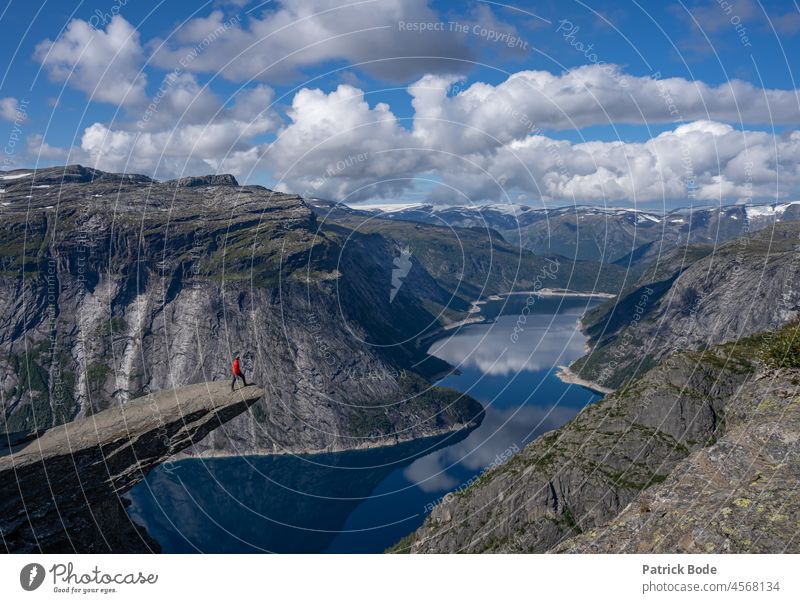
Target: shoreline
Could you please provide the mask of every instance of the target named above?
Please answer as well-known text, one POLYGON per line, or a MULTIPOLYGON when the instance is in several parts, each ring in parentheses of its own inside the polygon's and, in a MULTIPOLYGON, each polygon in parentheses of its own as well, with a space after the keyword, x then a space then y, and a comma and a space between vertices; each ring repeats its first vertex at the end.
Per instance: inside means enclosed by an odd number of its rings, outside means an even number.
POLYGON ((613 294, 601 292, 593 292, 593 293, 574 291, 565 289, 560 289, 542 288, 542 289, 531 291, 522 291, 506 293, 490 297, 495 297, 499 299, 513 295, 529 295, 534 294, 545 297, 555 297, 559 296, 585 298, 597 297, 607 299, 612 299, 618 296, 613 294))
POLYGON ((603 386, 597 383, 582 378, 570 370, 568 366, 560 365, 555 375, 563 382, 569 384, 573 384, 581 386, 603 396, 613 393, 615 390, 603 386))
MULTIPOLYGON (((617 295, 601 292, 591 293, 560 289, 543 288, 535 291, 515 291, 490 295, 484 298, 472 301, 470 308, 467 312, 468 316, 461 320, 437 327, 431 331, 417 338, 416 343, 417 347, 429 346, 452 330, 464 326, 475 324, 488 323, 491 319, 484 316, 481 307, 490 301, 501 301, 505 298, 516 295, 538 295, 542 297, 565 297, 614 299, 617 295)), ((578 321, 580 327, 581 316, 578 321)))
MULTIPOLYGON (((468 423, 458 423, 446 429, 416 436, 396 436, 392 439, 367 441, 356 446, 347 447, 343 446, 332 446, 325 448, 299 451, 290 449, 276 450, 244 451, 240 452, 221 450, 206 450, 196 453, 179 452, 166 460, 162 464, 193 459, 199 460, 225 458, 258 457, 272 456, 276 457, 295 456, 307 456, 364 451, 395 446, 427 439, 440 438, 458 433, 464 430, 473 430, 481 425, 472 421, 468 423)), ((186 449, 191 451, 193 446, 186 449)))

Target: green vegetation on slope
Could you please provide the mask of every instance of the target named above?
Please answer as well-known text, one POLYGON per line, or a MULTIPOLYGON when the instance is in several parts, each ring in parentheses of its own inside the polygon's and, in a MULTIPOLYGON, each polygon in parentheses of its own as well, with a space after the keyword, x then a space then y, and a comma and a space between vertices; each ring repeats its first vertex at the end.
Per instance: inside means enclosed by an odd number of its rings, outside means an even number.
POLYGON ((761 361, 769 368, 800 368, 800 321, 795 321, 768 337, 765 337, 758 354, 761 361))

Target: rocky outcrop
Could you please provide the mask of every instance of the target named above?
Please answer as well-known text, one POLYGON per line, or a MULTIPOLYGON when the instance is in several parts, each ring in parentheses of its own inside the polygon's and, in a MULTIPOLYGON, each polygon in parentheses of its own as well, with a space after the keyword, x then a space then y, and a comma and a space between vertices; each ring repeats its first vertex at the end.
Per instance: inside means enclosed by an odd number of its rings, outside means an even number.
POLYGON ((233 175, 229 174, 220 174, 216 175, 196 176, 185 177, 165 182, 166 185, 171 185, 177 187, 221 186, 239 186, 237 181, 233 175))
POLYGON ((0 460, 0 532, 8 552, 130 552, 158 550, 153 541, 127 518, 119 496, 138 482, 156 465, 191 445, 243 412, 264 395, 263 390, 255 386, 243 387, 232 393, 228 382, 209 382, 152 394, 47 430, 36 438, 12 447, 0 460))
POLYGON ((590 338, 590 352, 569 368, 581 378, 607 388, 615 389, 644 373, 662 359, 677 351, 702 349, 708 346, 779 328, 800 316, 800 289, 797 276, 800 272, 800 222, 784 222, 716 247, 704 246, 675 250, 657 263, 617 299, 591 311, 583 319, 583 329, 590 338))
POLYGON ((797 487, 800 470, 800 370, 767 371, 745 386, 726 406, 726 433, 713 446, 696 451, 676 466, 663 483, 643 491, 613 520, 555 546, 554 552, 587 553, 800 553, 800 498, 797 487))
MULTIPOLYGON (((142 185, 158 183, 147 176, 136 174, 120 174, 110 173, 76 164, 66 166, 36 169, 20 169, 9 172, 3 172, 0 176, 1 187, 9 194, 9 200, 5 200, 10 205, 14 198, 14 191, 37 187, 37 191, 42 188, 57 187, 70 184, 83 184, 94 183, 106 185, 117 184, 123 184, 128 185, 135 184, 142 185)), ((31 199, 35 198, 31 195, 31 199)))

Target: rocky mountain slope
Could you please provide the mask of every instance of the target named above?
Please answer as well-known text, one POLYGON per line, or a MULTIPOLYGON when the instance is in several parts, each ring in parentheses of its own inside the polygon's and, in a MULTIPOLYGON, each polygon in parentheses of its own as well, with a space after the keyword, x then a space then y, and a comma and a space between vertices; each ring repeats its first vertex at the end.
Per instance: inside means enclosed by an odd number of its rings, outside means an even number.
POLYGON ((421 528, 393 548, 395 552, 501 552, 592 551, 665 552, 685 551, 798 552, 800 545, 796 533, 800 512, 797 496, 797 401, 800 361, 800 330, 795 322, 780 331, 720 345, 700 353, 686 352, 671 356, 625 388, 587 407, 567 425, 536 440, 505 464, 488 472, 473 486, 435 507, 421 528))
POLYGON ((588 354, 574 363, 570 369, 582 378, 608 388, 616 388, 645 371, 661 359, 676 351, 701 349, 706 346, 778 328, 800 315, 800 287, 797 282, 800 271, 800 222, 782 222, 716 247, 704 245, 675 250, 649 268, 633 286, 623 291, 619 298, 594 309, 583 318, 583 329, 590 337, 588 354))
POLYGON ((142 176, 110 174, 78 166, 2 174, 2 231, 0 238, 0 394, 3 406, 0 428, 5 432, 34 431, 97 412, 151 392, 199 382, 228 379, 231 359, 240 354, 249 379, 264 386, 264 400, 192 449, 195 454, 269 453, 349 449, 408 440, 473 426, 483 417, 479 403, 454 391, 430 386, 427 379, 447 366, 417 349, 414 338, 441 325, 442 318, 430 309, 448 306, 457 315, 470 305, 457 300, 415 260, 394 297, 389 298, 399 245, 387 236, 320 228, 315 216, 301 198, 254 186, 239 186, 231 176, 195 177, 160 183, 142 176))
POLYGON ((127 517, 119 496, 145 477, 152 468, 242 413, 264 395, 263 390, 254 386, 243 387, 232 393, 225 382, 199 384, 149 395, 48 430, 40 435, 10 446, 0 458, 0 531, 7 552, 70 552, 137 552, 158 551, 158 545, 127 517))
POLYGON ((768 553, 797 552, 800 547, 800 497, 797 492, 800 463, 800 370, 782 369, 764 373, 744 387, 726 406, 726 433, 712 446, 696 451, 676 466, 663 483, 643 491, 612 521, 559 544, 553 552, 589 553, 768 553))

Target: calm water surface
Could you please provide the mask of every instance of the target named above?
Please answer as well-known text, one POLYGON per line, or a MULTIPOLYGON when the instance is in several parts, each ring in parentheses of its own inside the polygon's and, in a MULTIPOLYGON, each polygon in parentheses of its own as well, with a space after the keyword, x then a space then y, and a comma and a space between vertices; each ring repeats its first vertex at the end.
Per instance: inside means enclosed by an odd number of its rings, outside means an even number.
POLYGON ((598 301, 586 298, 555 298, 538 300, 521 319, 526 297, 522 295, 484 305, 484 315, 497 317, 493 323, 464 326, 432 345, 430 351, 459 369, 439 383, 469 394, 483 403, 487 413, 480 427, 467 434, 462 433, 373 450, 320 455, 188 460, 157 468, 129 493, 129 514, 147 529, 166 552, 380 552, 422 524, 428 504, 463 485, 487 467, 544 433, 561 425, 599 396, 578 386, 565 384, 555 377, 556 368, 583 355, 584 338, 575 326, 580 314, 598 301), (510 338, 516 326, 518 341, 510 338))

